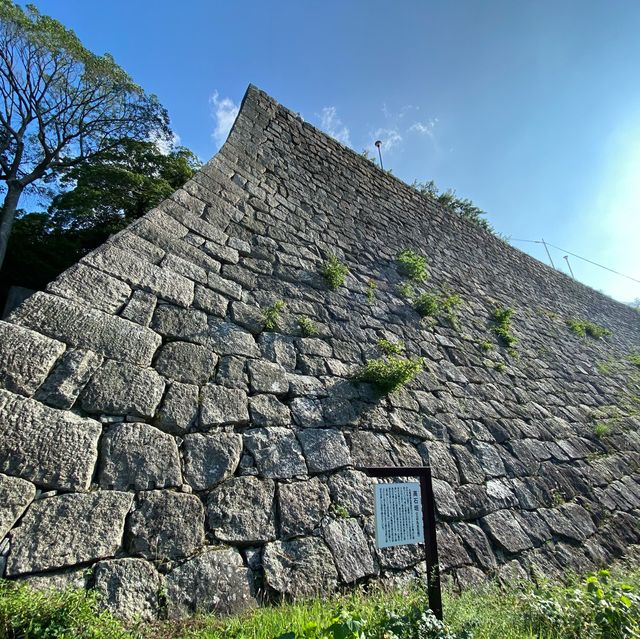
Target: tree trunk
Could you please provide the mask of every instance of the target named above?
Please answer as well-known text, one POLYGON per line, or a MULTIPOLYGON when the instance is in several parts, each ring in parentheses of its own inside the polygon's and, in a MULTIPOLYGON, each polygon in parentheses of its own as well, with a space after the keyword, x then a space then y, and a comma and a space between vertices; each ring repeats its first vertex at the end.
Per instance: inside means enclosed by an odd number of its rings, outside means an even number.
POLYGON ((16 213, 19 200, 23 191, 24 187, 14 182, 8 182, 6 195, 2 207, 0 217, 0 270, 4 260, 9 239, 16 213))

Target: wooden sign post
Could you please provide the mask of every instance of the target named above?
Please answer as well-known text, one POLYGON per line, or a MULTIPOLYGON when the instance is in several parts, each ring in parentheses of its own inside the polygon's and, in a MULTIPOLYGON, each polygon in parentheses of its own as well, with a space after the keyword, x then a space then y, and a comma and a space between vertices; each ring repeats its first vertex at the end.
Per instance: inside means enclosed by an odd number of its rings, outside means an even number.
POLYGON ((357 469, 370 476, 378 478, 411 477, 418 478, 419 482, 396 482, 376 485, 374 494, 375 506, 376 542, 378 548, 382 548, 424 542, 427 573, 427 590, 430 608, 438 620, 443 619, 441 589, 437 547, 434 499, 430 467, 408 467, 402 468, 380 467, 361 467, 357 469))

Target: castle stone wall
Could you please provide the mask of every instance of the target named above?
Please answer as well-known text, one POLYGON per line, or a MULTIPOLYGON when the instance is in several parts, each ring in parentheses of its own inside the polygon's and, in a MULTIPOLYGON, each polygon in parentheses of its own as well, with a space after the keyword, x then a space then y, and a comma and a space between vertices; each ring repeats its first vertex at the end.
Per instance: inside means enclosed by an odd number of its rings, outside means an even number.
POLYGON ((235 612, 272 597, 310 595, 376 577, 393 582, 424 572, 421 549, 407 546, 377 551, 373 542, 372 482, 356 467, 432 464, 442 569, 461 586, 490 577, 524 577, 534 568, 552 576, 567 568, 581 570, 616 559, 640 537, 638 370, 627 358, 640 349, 640 315, 547 267, 441 207, 310 126, 255 88, 250 86, 231 134, 219 153, 181 190, 28 299, 0 325, 0 575, 39 587, 94 586, 111 609, 124 618, 184 617, 198 611, 235 612), (380 356, 379 339, 403 342, 407 355, 425 357, 427 369, 403 389, 386 397, 353 378, 367 361, 380 356), (405 282, 395 258, 406 247, 428 258, 430 277, 418 290, 460 295, 457 319, 423 320, 397 288, 405 282), (495 306, 511 307, 515 348, 509 353, 492 330, 495 306), (328 255, 335 255, 350 269, 344 285, 330 291, 321 273, 328 255), (566 326, 566 319, 588 320, 608 328, 612 335, 599 339, 578 336, 566 326), (281 299, 285 304, 271 331, 265 327, 264 312, 281 299), (317 335, 302 336, 299 318, 313 320, 317 335))

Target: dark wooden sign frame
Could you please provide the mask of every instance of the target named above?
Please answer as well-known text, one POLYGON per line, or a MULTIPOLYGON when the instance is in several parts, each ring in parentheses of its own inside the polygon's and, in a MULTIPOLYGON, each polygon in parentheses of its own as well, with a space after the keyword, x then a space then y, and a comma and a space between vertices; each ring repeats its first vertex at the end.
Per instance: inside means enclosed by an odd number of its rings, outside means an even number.
POLYGON ((382 478, 407 477, 415 477, 419 479, 420 488, 426 564, 427 572, 427 590, 430 609, 439 620, 443 619, 441 586, 436 534, 435 507, 431 471, 431 467, 406 467, 402 468, 382 467, 359 467, 358 469, 371 477, 382 478))

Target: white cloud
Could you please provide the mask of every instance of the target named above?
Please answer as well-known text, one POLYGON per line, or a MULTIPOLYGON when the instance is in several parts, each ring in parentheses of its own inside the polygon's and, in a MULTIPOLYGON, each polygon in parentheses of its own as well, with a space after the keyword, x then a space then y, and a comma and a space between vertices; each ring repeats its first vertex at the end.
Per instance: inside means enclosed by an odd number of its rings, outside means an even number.
POLYGON ((403 138, 399 131, 394 128, 380 128, 371 134, 374 141, 379 139, 382 143, 382 152, 389 152, 401 146, 403 138))
POLYGON ((219 145, 223 144, 227 137, 239 112, 239 106, 233 102, 231 98, 225 97, 220 99, 218 91, 215 91, 210 99, 212 117, 215 123, 215 127, 212 136, 213 140, 219 145))
POLYGON ((426 136, 435 141, 435 136, 434 132, 438 122, 438 118, 433 118, 425 122, 416 122, 408 128, 408 132, 415 133, 426 136))
POLYGON ((336 106, 323 107, 320 114, 320 128, 321 128, 332 137, 344 145, 351 146, 350 135, 349 129, 341 120, 337 114, 336 106))

